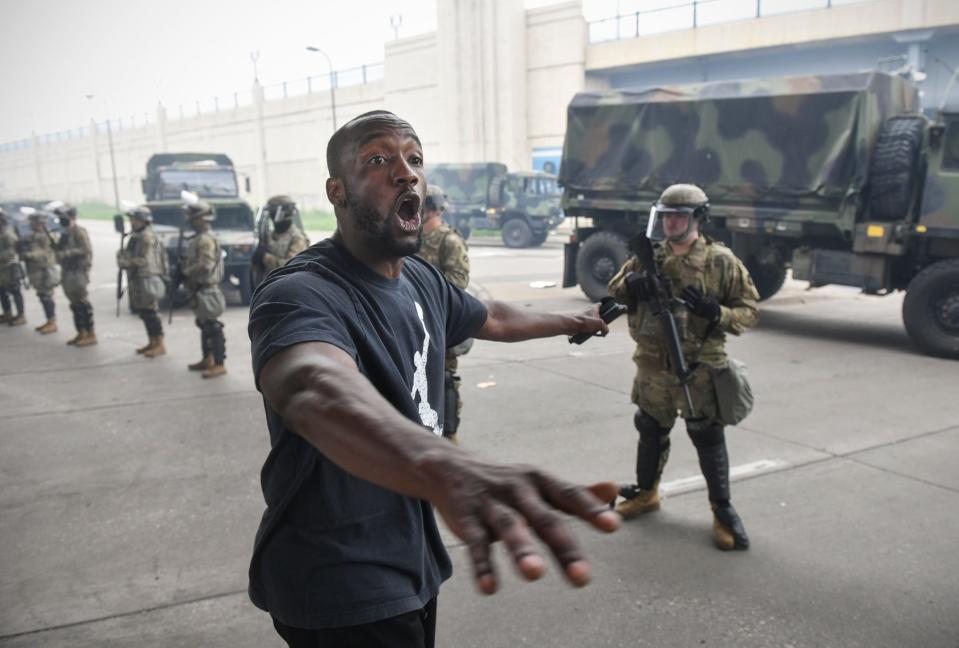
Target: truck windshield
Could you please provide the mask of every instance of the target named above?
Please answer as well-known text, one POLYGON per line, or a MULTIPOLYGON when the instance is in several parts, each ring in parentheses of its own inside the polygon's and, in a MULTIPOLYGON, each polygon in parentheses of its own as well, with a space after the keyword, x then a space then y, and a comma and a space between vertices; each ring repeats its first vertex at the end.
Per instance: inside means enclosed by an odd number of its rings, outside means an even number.
MULTIPOLYGON (((215 219, 212 225, 214 230, 242 230, 253 231, 253 215, 247 204, 215 206, 215 219)), ((162 206, 151 206, 154 224, 189 229, 180 205, 164 205, 162 206)))
POLYGON ((160 172, 157 200, 179 199, 181 190, 191 191, 203 198, 213 198, 234 197, 238 196, 238 190, 236 178, 234 172, 228 169, 189 170, 181 169, 169 169, 160 172))
POLYGON ((539 195, 556 196, 562 194, 555 178, 550 178, 536 177, 534 178, 528 178, 525 182, 525 189, 526 193, 539 195))

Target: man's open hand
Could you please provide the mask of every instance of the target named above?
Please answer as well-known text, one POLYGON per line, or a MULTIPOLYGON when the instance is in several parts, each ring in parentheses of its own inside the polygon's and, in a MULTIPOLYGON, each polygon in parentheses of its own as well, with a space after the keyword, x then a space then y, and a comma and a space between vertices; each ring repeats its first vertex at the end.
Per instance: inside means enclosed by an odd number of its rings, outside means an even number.
POLYGON ((425 460, 423 467, 439 485, 438 495, 431 499, 451 530, 467 544, 477 585, 483 593, 492 594, 497 590, 498 582, 491 555, 491 545, 498 540, 503 542, 521 575, 528 580, 536 580, 545 572, 546 564, 534 536, 544 543, 560 565, 570 583, 581 587, 590 581, 589 565, 561 513, 566 513, 583 519, 600 531, 613 532, 622 524, 619 515, 609 509, 607 503, 616 497, 617 487, 613 482, 599 483, 586 488, 563 481, 532 467, 492 465, 461 456, 452 461, 446 453, 436 461, 425 460))

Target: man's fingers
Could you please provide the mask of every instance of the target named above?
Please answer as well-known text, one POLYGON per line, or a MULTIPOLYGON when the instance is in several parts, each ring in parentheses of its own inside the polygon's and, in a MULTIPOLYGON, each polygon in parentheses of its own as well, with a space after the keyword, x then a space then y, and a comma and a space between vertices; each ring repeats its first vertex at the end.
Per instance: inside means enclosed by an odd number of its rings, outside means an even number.
POLYGON ((503 542, 511 556, 519 572, 528 580, 536 580, 542 576, 545 570, 545 562, 538 553, 528 528, 521 516, 505 505, 497 502, 491 502, 483 509, 483 520, 493 536, 503 542))
POLYGON ((595 528, 607 532, 615 531, 621 524, 621 517, 609 509, 608 502, 614 499, 619 489, 611 482, 603 482, 586 488, 566 482, 537 471, 534 476, 545 499, 554 507, 591 523, 595 528))
POLYGON ((563 519, 556 511, 546 505, 535 490, 526 488, 526 491, 518 496, 515 506, 524 516, 530 527, 543 542, 548 546, 558 562, 562 565, 566 576, 575 586, 583 586, 589 582, 589 570, 578 543, 563 519))
POLYGON ((478 519, 460 520, 461 537, 466 543, 473 569, 474 579, 479 589, 485 594, 489 595, 495 593, 497 589, 497 581, 491 554, 491 538, 478 519))

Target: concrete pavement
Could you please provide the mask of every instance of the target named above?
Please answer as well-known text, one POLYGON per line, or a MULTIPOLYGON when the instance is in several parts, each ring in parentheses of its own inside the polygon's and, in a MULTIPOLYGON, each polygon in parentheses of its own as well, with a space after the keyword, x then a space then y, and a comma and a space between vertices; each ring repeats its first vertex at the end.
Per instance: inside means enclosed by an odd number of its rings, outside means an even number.
MULTIPOLYGON (((730 344, 732 354, 748 363, 756 397, 756 411, 728 436, 733 467, 753 467, 733 484, 733 496, 754 544, 749 553, 723 554, 710 545, 710 516, 694 453, 681 425, 673 431, 673 450, 664 480, 674 486, 660 511, 605 537, 573 522, 592 562, 595 581, 582 591, 566 587, 552 570, 541 582, 521 585, 501 558, 505 587, 493 598, 475 593, 458 539, 446 533, 456 572, 439 597, 439 646, 958 646, 959 636, 956 538, 959 534, 959 405, 955 396, 959 363, 918 355, 901 328, 901 295, 874 299, 839 287, 808 291, 790 282, 781 294, 763 305, 760 327, 730 344)), ((100 345, 82 350, 63 345, 72 335, 65 298, 58 294, 61 333, 42 338, 27 327, 0 330, 0 646, 280 646, 267 616, 249 604, 245 592, 248 555, 262 506, 257 474, 269 448, 260 399, 253 388, 243 307, 227 309, 228 376, 205 382, 184 367, 199 356, 198 333, 187 310, 178 310, 167 336, 169 355, 149 362, 132 353, 144 336, 139 320, 125 312, 115 319, 111 302, 115 239, 106 223, 89 223, 96 247, 93 286, 100 345)), ((609 337, 572 349, 563 338, 508 345, 479 342, 461 363, 464 388, 463 447, 493 460, 535 463, 575 481, 630 480, 636 439, 628 396, 633 371, 625 322, 618 321, 609 337)), ((557 240, 540 249, 514 252, 476 242, 470 247, 476 292, 534 309, 572 311, 589 306, 578 289, 530 288, 532 280, 560 282, 562 250, 557 240)), ((39 325, 39 304, 28 294, 28 318, 39 325)))

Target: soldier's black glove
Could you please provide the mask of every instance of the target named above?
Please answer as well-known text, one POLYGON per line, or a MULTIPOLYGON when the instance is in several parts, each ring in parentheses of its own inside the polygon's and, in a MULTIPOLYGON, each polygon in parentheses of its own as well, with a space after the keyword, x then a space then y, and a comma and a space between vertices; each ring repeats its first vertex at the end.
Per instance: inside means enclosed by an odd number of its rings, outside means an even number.
POLYGON ((625 281, 628 293, 637 303, 649 301, 655 294, 655 287, 651 278, 644 273, 629 272, 626 276, 625 281))
POLYGON ((715 297, 709 294, 705 294, 696 286, 688 286, 682 290, 682 298, 687 304, 692 313, 710 322, 718 322, 721 317, 721 307, 715 297))

